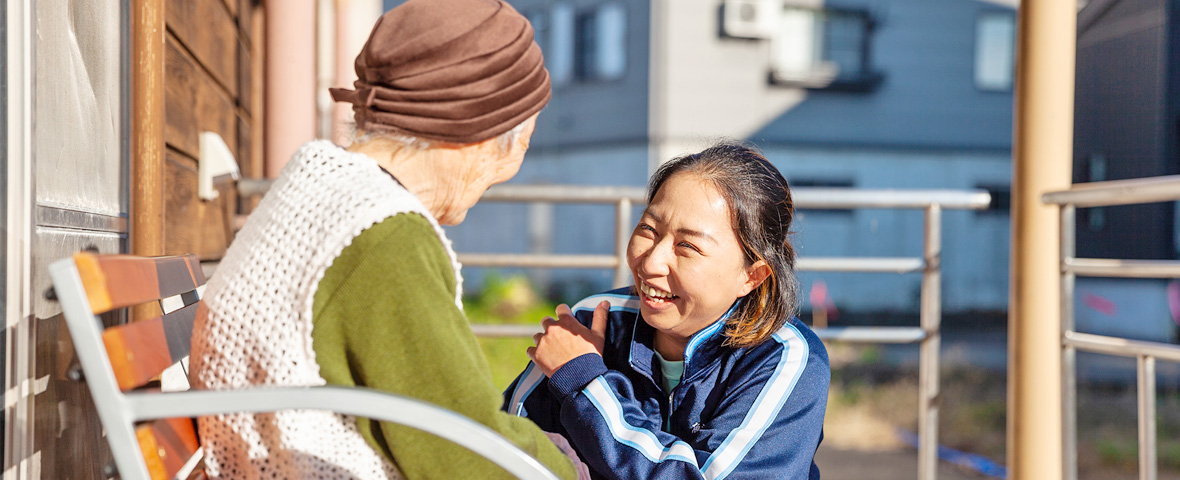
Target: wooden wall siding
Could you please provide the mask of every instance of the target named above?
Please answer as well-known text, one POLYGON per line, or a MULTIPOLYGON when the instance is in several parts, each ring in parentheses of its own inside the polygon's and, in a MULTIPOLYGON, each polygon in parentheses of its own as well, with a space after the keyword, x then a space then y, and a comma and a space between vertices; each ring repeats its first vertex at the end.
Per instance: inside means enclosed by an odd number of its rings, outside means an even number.
POLYGON ((220 0, 168 0, 166 6, 166 22, 168 31, 183 43, 196 59, 231 96, 236 98, 238 90, 237 60, 238 30, 237 21, 220 0))
POLYGON ((164 170, 165 174, 165 203, 167 207, 165 223, 165 245, 169 255, 175 252, 194 253, 202 260, 220 259, 232 238, 232 221, 236 206, 236 197, 233 184, 228 182, 217 185, 219 196, 216 201, 202 201, 197 196, 197 169, 194 161, 170 149, 166 155, 164 170))
POLYGON ((199 132, 212 131, 218 133, 233 152, 237 144, 236 100, 217 85, 201 67, 183 48, 170 33, 166 39, 165 120, 165 141, 169 149, 177 150, 195 161, 199 156, 199 132))
MULTIPOLYGON (((220 196, 211 202, 197 197, 197 173, 200 132, 211 131, 220 135, 235 156, 245 177, 261 177, 262 158, 259 122, 262 46, 254 44, 255 32, 261 28, 262 7, 257 0, 165 0, 165 113, 164 138, 166 145, 164 164, 164 254, 195 253, 203 260, 220 260, 233 237, 233 219, 240 209, 234 184, 228 182, 217 186, 220 196)), ((246 202, 241 209, 248 211, 255 202, 246 202)))

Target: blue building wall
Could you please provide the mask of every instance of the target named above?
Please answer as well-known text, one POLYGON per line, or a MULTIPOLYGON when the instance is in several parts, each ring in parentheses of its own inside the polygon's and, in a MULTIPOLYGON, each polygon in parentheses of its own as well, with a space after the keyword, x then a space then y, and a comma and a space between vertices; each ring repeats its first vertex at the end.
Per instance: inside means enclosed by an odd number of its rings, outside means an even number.
POLYGON ((828 5, 867 10, 878 22, 872 36, 871 65, 885 77, 878 88, 866 93, 814 90, 800 103, 749 137, 760 143, 920 149, 983 150, 1007 153, 1011 147, 1013 100, 1011 91, 984 91, 974 86, 975 22, 985 13, 1015 13, 1012 9, 989 3, 970 0, 931 1, 927 0, 850 0, 828 5))
MULTIPOLYGON (((679 11, 665 12, 670 38, 695 38, 699 45, 677 41, 656 61, 650 36, 653 10, 649 1, 616 1, 627 8, 627 70, 622 79, 606 82, 556 85, 552 102, 540 115, 533 145, 519 174, 509 183, 642 186, 646 183, 651 158, 662 161, 676 154, 699 150, 717 136, 745 139, 760 147, 791 182, 842 181, 855 188, 993 188, 1003 196, 1009 186, 1012 119, 1012 91, 983 91, 974 82, 976 22, 983 13, 1013 13, 1010 8, 973 0, 873 0, 840 2, 839 7, 868 11, 876 21, 870 52, 873 68, 885 75, 879 85, 867 92, 811 90, 766 83, 769 67, 766 42, 725 38, 719 35, 720 1, 698 0, 672 2, 679 11), (786 107, 755 129, 727 129, 726 125, 749 124, 741 109, 717 108, 717 95, 756 105, 763 94, 786 107), (751 91, 712 91, 718 85, 736 85, 738 76, 755 79, 751 91), (653 124, 660 115, 673 117, 673 128, 662 133, 653 124), (724 68, 702 62, 708 59, 725 58, 724 68), (651 95, 666 95, 664 111, 651 95), (653 82, 652 70, 666 69, 655 77, 666 83, 653 82)), ((447 228, 459 252, 613 253, 615 227, 612 207, 593 206, 481 204, 472 209, 465 224, 447 228)), ((1007 210, 982 212, 947 212, 944 221, 944 308, 947 312, 1006 309, 1009 234, 1007 210)), ((802 256, 917 256, 922 248, 921 212, 868 210, 846 213, 801 211, 795 240, 802 256)), ((804 274, 805 291, 823 280, 838 307, 847 311, 917 312, 918 277, 871 274, 804 274)), ((532 274, 566 296, 610 287, 611 271, 562 270, 532 274)), ((519 11, 534 14, 564 3, 582 11, 612 0, 513 0, 519 11)), ((486 272, 465 267, 466 281, 475 290, 486 272)))

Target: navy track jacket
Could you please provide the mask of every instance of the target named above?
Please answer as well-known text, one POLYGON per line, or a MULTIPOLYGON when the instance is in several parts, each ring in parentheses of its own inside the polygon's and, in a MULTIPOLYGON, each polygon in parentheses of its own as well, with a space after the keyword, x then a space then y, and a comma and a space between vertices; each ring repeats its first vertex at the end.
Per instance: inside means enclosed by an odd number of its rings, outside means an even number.
POLYGON ((767 341, 749 348, 723 347, 725 316, 694 335, 686 346, 684 378, 671 392, 665 392, 658 381, 660 373, 653 348, 654 329, 639 317, 640 300, 629 287, 585 298, 572 309, 577 320, 589 327, 595 306, 604 299, 611 303, 603 356, 586 354, 569 361, 549 379, 532 362, 505 392, 504 410, 534 420, 543 430, 565 435, 597 478, 640 479, 819 479, 819 471, 812 459, 821 440, 830 375, 826 349, 814 333, 794 317, 767 341))

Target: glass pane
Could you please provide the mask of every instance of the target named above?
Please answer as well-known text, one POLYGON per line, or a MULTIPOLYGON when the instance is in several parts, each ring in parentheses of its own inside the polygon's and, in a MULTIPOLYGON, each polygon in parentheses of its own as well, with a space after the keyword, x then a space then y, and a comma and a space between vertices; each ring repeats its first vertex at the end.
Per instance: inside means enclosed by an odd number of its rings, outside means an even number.
POLYGON ((817 12, 805 9, 788 8, 784 10, 780 18, 779 33, 772 38, 772 66, 776 75, 782 80, 805 80, 813 77, 818 66, 822 44, 818 39, 822 34, 822 29, 817 28, 817 12))
POLYGON ((598 47, 599 30, 598 25, 598 17, 594 12, 578 14, 576 21, 575 48, 575 73, 578 79, 588 79, 595 78, 595 70, 597 66, 599 52, 598 47))
POLYGON ((866 30, 865 19, 862 15, 843 13, 828 13, 825 24, 823 51, 823 59, 834 65, 840 77, 857 77, 861 75, 864 68, 864 50, 866 30))
POLYGON ((626 13, 623 4, 613 3, 601 6, 597 12, 598 20, 598 44, 597 73, 596 78, 604 80, 611 80, 620 78, 624 75, 626 67, 626 13))
POLYGON ((1012 89, 1014 63, 1015 19, 1013 15, 1005 13, 989 13, 979 17, 977 24, 975 56, 975 83, 979 89, 1005 91, 1012 89))
POLYGON ((549 47, 544 52, 546 66, 550 73, 552 84, 561 85, 568 83, 573 74, 574 38, 574 12, 571 6, 567 4, 555 4, 550 11, 551 22, 549 32, 550 36, 548 44, 542 47, 549 47))

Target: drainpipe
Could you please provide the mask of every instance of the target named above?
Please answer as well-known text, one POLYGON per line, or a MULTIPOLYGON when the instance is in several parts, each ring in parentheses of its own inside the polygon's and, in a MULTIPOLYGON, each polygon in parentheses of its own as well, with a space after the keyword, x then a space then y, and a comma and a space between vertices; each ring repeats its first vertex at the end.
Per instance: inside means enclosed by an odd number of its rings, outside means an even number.
MULTIPOLYGON (((131 139, 130 252, 137 255, 152 256, 164 254, 163 228, 164 220, 163 166, 164 162, 164 90, 165 76, 164 57, 165 35, 164 0, 137 0, 131 4, 132 26, 131 30, 132 56, 130 100, 131 108, 131 139)), ((134 317, 138 319, 151 314, 141 307, 136 307, 134 317)))
POLYGON ((1060 236, 1058 207, 1041 203, 1043 193, 1069 188, 1071 181, 1076 38, 1077 0, 1026 0, 1020 3, 1013 148, 1012 233, 1009 326, 1009 364, 1007 452, 1011 480, 1055 480, 1063 478, 1062 389, 1060 278, 1060 236))
POLYGON ((276 177, 294 152, 304 143, 316 137, 316 0, 285 0, 280 4, 271 2, 266 9, 266 34, 265 151, 265 171, 268 178, 276 177))

